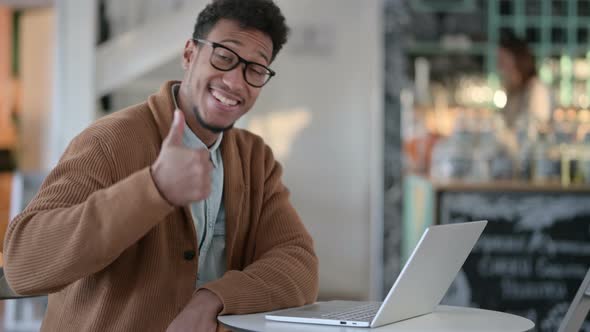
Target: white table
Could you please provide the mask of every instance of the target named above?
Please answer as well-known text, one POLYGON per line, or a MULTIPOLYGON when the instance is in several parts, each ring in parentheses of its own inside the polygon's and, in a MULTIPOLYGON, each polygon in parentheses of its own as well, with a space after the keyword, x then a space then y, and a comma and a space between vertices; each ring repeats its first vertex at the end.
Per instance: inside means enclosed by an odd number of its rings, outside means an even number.
MULTIPOLYGON (((528 319, 514 315, 500 312, 480 309, 449 306, 441 306, 433 313, 383 326, 369 331, 388 332, 395 332, 399 331, 410 332, 428 332, 432 331, 443 332, 516 332, 531 331, 534 327, 534 323, 528 319)), ((271 332, 361 332, 369 330, 365 328, 291 323, 268 321, 264 318, 265 313, 258 314, 219 316, 218 321, 225 327, 234 331, 271 332)))

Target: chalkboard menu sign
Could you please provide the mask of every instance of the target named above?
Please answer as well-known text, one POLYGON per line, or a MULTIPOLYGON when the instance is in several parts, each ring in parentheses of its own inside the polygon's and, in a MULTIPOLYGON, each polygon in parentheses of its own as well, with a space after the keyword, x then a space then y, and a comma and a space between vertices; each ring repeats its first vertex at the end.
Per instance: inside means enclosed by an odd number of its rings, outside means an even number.
MULTIPOLYGON (((535 322, 537 330, 541 332, 557 330, 590 265, 590 194, 575 193, 475 192, 442 192, 439 198, 439 223, 451 223, 485 219, 489 221, 485 230, 444 299, 443 303, 476 307, 513 313, 530 319, 535 322)), ((584 323, 582 331, 590 332, 590 316, 584 323)))

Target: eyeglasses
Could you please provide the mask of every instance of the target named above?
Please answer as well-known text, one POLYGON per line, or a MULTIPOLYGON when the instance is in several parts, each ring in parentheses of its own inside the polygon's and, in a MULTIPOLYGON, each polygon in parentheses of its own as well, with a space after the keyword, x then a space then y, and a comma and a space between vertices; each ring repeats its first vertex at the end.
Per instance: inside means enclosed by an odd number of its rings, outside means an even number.
POLYGON ((250 85, 258 88, 264 86, 276 73, 269 68, 263 65, 243 59, 234 51, 221 44, 201 39, 192 39, 196 42, 211 46, 213 49, 210 59, 210 64, 219 71, 230 71, 237 67, 240 63, 244 63, 243 73, 245 81, 250 85))

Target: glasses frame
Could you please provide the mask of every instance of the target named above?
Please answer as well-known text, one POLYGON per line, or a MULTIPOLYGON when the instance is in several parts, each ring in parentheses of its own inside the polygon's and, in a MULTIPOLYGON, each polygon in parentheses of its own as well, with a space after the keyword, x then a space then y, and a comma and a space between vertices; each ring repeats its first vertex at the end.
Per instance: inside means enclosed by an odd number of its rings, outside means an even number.
POLYGON ((242 63, 245 64, 242 71, 243 73, 243 77, 246 83, 253 87, 260 88, 267 84, 270 80, 270 79, 276 75, 276 72, 266 66, 255 62, 249 61, 243 58, 237 53, 231 49, 219 43, 197 38, 192 39, 195 43, 199 43, 211 46, 213 50, 210 57, 210 62, 211 66, 218 70, 226 72, 230 71, 234 69, 242 63), (222 48, 232 53, 237 57, 238 61, 228 69, 224 69, 220 68, 213 63, 213 56, 216 48, 222 48), (247 78, 246 71, 249 65, 254 65, 259 66, 267 70, 269 74, 268 77, 264 83, 260 85, 256 85, 249 82, 247 78))

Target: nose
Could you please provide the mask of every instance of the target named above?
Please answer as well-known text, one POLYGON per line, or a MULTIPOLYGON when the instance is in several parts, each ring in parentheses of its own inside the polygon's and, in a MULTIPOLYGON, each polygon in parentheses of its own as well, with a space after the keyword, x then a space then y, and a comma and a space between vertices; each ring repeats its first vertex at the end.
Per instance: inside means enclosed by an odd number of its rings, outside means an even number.
POLYGON ((224 84, 229 87, 233 91, 240 91, 244 89, 246 83, 244 78, 243 71, 243 64, 240 64, 235 68, 231 70, 224 73, 222 79, 224 84))

